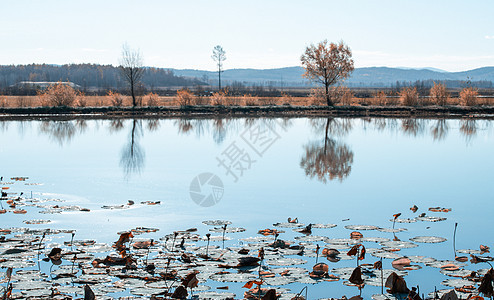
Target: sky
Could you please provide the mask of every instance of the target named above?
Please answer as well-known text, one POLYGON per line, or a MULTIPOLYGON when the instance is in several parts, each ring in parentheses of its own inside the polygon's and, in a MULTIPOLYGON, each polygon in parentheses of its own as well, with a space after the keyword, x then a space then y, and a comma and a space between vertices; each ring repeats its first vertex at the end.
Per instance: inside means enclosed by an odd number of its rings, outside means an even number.
POLYGON ((221 45, 226 52, 225 69, 244 68, 265 69, 300 65, 300 58, 306 47, 326 39, 331 42, 343 41, 351 48, 356 68, 377 66, 418 68, 431 67, 449 71, 462 71, 487 66, 494 66, 494 0, 488 0, 339 0, 242 0, 97 0, 0 0, 0 65, 41 63, 54 64, 87 63, 118 65, 123 43, 140 51, 146 66, 183 69, 215 70, 215 63, 211 58, 213 46, 221 45))

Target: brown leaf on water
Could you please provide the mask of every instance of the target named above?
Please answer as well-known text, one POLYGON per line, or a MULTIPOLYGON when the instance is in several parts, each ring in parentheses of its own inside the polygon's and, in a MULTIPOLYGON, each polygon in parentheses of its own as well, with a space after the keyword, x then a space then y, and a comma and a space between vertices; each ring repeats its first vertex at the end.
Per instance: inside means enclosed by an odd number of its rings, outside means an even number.
POLYGON ((429 211, 436 212, 448 212, 452 210, 451 208, 434 207, 433 207, 432 207, 428 209, 429 211))
POLYGON ((418 211, 418 207, 415 205, 414 205, 409 209, 414 213, 418 211))
POLYGON ((229 286, 219 286, 221 287, 217 287, 216 289, 227 290, 229 289, 229 286))
POLYGON ((328 248, 324 248, 322 251, 322 255, 330 257, 335 257, 341 253, 336 249, 328 248))
POLYGON ((401 217, 401 213, 398 213, 393 215, 395 221, 400 215, 401 217))
POLYGON ((329 267, 327 264, 323 263, 319 263, 313 266, 313 273, 312 271, 309 275, 312 277, 316 277, 319 278, 324 276, 328 274, 329 268, 329 267))
POLYGON ((196 276, 198 273, 197 271, 193 271, 193 272, 188 273, 184 279, 182 281, 182 285, 183 285, 188 288, 193 288, 197 287, 199 282, 196 276))
POLYGON ((8 211, 5 209, 1 209, 0 212, 0 214, 4 214, 8 211))
POLYGON ((411 261, 409 258, 405 257, 403 257, 393 260, 392 264, 393 268, 397 269, 398 270, 404 270, 407 265, 408 267, 411 263, 411 261))
POLYGON ((288 223, 298 223, 298 218, 292 219, 289 217, 288 218, 288 223))
POLYGON ((389 288, 388 291, 389 293, 394 294, 400 293, 407 294, 409 293, 409 289, 407 288, 405 280, 394 272, 392 272, 387 279, 385 283, 385 286, 389 288))
POLYGON ((464 256, 456 256, 455 259, 456 261, 461 262, 466 262, 468 261, 468 257, 464 256))
POLYGON ((351 233, 350 236, 351 239, 359 239, 363 238, 363 234, 357 231, 355 231, 351 233))
POLYGON ((275 229, 263 229, 265 230, 260 230, 259 229, 258 234, 261 234, 265 236, 271 235, 275 235, 279 233, 279 231, 275 229))
POLYGON ((18 209, 20 210, 14 210, 13 213, 16 214, 26 214, 27 212, 27 211, 23 209, 18 209))
POLYGON ((148 240, 150 241, 141 241, 135 242, 132 246, 137 249, 147 249, 151 246, 153 246, 157 244, 157 242, 152 240, 148 240))
POLYGON ((444 270, 450 271, 454 271, 459 270, 459 266, 454 264, 449 263, 451 264, 446 264, 441 266, 440 268, 444 270))
POLYGON ((490 247, 484 245, 480 245, 481 254, 488 253, 490 252, 490 247))
POLYGON ((494 296, 494 292, 493 285, 492 286, 494 272, 492 268, 484 275, 484 276, 481 280, 480 287, 479 285, 478 291, 483 294, 487 297, 492 297, 494 296))
POLYGON ((348 299, 349 300, 363 300, 363 298, 359 295, 355 295, 357 296, 354 296, 348 299))
POLYGON ((349 279, 349 282, 360 286, 361 285, 365 282, 364 281, 362 278, 362 276, 361 267, 359 266, 354 269, 349 279))

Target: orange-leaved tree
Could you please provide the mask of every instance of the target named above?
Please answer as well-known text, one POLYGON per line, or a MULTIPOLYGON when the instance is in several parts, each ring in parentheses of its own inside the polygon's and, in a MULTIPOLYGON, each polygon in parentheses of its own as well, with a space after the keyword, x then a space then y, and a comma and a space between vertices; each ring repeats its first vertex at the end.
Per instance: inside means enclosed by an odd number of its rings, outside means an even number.
POLYGON ((354 62, 352 58, 352 53, 349 47, 342 41, 339 44, 329 43, 325 40, 316 45, 312 44, 306 48, 305 52, 301 57, 301 62, 305 70, 303 76, 324 86, 326 99, 328 106, 332 106, 333 102, 331 98, 329 88, 344 79, 349 77, 354 68, 354 62))

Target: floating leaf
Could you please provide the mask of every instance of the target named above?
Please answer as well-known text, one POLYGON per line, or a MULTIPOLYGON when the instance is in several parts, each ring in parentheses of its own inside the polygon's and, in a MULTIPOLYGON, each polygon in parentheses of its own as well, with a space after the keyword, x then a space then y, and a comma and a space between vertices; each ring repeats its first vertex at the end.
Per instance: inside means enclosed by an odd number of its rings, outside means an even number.
POLYGON ((368 225, 346 225, 345 227, 346 229, 359 231, 360 230, 375 230, 379 228, 378 226, 368 225))
POLYGON ((430 236, 417 236, 409 239, 414 242, 427 243, 440 243, 446 241, 447 239, 442 237, 430 236))
POLYGON ((221 220, 209 220, 201 222, 206 225, 213 226, 218 226, 229 225, 233 223, 231 221, 221 220))

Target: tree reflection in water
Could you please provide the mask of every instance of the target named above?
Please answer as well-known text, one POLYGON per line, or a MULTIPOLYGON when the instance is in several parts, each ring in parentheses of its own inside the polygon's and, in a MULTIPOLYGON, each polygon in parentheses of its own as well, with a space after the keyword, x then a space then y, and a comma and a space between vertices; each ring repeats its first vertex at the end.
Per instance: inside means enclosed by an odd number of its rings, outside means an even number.
POLYGON ((434 120, 434 124, 431 128, 431 133, 434 141, 438 141, 443 140, 446 138, 449 128, 446 120, 444 119, 434 120))
POLYGON ((465 138, 468 144, 476 135, 477 133, 477 129, 478 129, 476 120, 472 119, 462 119, 460 122, 460 132, 465 138))
MULTIPOLYGON (((330 137, 330 133, 334 135, 345 135, 352 129, 351 120, 339 120, 328 118, 326 121, 324 141, 312 142, 304 146, 305 153, 301 160, 300 165, 304 170, 307 176, 311 178, 317 177, 318 180, 324 183, 336 179, 341 181, 350 175, 353 159, 353 153, 348 146, 330 137)), ((321 123, 316 120, 311 120, 315 130, 321 129, 321 123)))
POLYGON ((57 142, 62 146, 66 143, 70 142, 76 133, 84 133, 87 128, 87 120, 82 120, 70 121, 65 121, 51 120, 42 122, 39 128, 40 132, 47 134, 51 138, 57 142))
POLYGON ((403 119, 402 122, 402 129, 403 133, 412 136, 416 137, 415 136, 423 134, 425 129, 424 122, 422 119, 409 118, 410 119, 403 119))
POLYGON ((123 146, 121 153, 120 165, 123 169, 125 176, 128 177, 132 174, 136 173, 140 173, 144 165, 145 152, 141 146, 139 140, 142 135, 142 121, 134 119, 132 121, 132 128, 129 134, 129 138, 128 143, 123 146))

